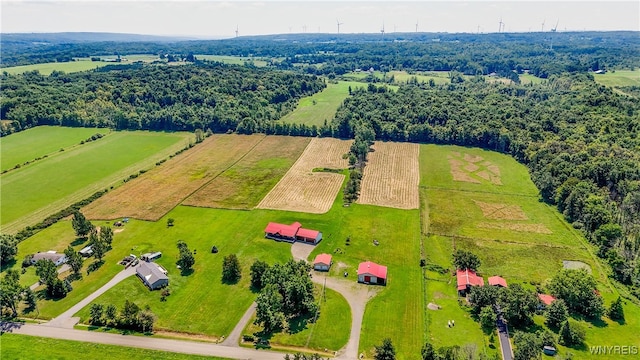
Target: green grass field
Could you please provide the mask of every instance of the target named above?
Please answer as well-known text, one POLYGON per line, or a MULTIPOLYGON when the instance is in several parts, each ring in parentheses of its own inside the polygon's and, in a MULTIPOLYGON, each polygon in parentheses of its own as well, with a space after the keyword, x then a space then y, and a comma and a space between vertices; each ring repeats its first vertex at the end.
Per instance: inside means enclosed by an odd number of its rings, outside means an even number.
POLYGON ((312 125, 321 126, 325 122, 330 123, 340 105, 349 94, 349 86, 354 90, 358 87, 362 87, 366 88, 366 84, 361 82, 339 81, 337 84, 333 83, 328 83, 326 88, 322 91, 313 95, 301 99, 298 105, 294 111, 284 116, 281 121, 287 123, 302 123, 310 126, 312 125))
POLYGON ((37 71, 44 75, 49 75, 54 71, 61 71, 68 73, 91 70, 114 63, 102 62, 95 62, 88 60, 79 60, 81 61, 61 62, 56 62, 37 64, 26 65, 2 68, 1 71, 5 71, 10 74, 20 74, 31 71, 37 71))
POLYGON ((535 84, 539 84, 546 80, 530 74, 519 74, 519 79, 520 77, 521 84, 528 84, 530 83, 535 84))
POLYGON ((121 346, 89 343, 67 340, 45 338, 5 333, 2 337, 1 355, 3 360, 10 360, 44 358, 51 360, 96 359, 123 359, 132 358, 144 360, 154 360, 158 359, 175 360, 223 360, 223 358, 207 356, 201 356, 127 347, 121 346))
POLYGON ((614 87, 629 86, 640 86, 640 68, 635 70, 621 70, 609 71, 604 74, 593 74, 595 81, 603 85, 614 87))
POLYGON ((243 65, 247 62, 253 62, 254 65, 258 67, 263 67, 267 66, 267 61, 261 58, 244 57, 236 56, 216 55, 198 54, 194 56, 197 58, 195 59, 214 61, 222 62, 228 64, 243 65))
MULTIPOLYGON (((618 296, 599 264, 592 254, 593 250, 580 235, 565 222, 555 209, 539 201, 535 187, 529 178, 526 168, 507 156, 478 149, 449 146, 422 145, 420 154, 421 176, 421 190, 424 241, 427 262, 451 269, 451 255, 454 249, 467 249, 478 255, 482 262, 480 273, 485 278, 495 275, 503 276, 509 282, 523 283, 528 287, 537 284, 544 285, 562 266, 562 260, 577 260, 587 263, 598 281, 598 287, 607 305, 618 296), (477 183, 454 181, 449 162, 450 158, 461 159, 465 155, 477 165, 486 160, 499 167, 502 186, 484 180, 477 183), (506 213, 492 208, 485 214, 481 206, 500 204, 508 207, 506 213), (549 232, 541 233, 526 227, 536 224, 541 225, 549 232)), ((478 324, 471 320, 465 308, 457 305, 456 282, 455 277, 425 270, 427 300, 443 307, 439 310, 428 310, 428 334, 436 346, 448 346, 472 341, 481 351, 494 352, 498 344, 489 344, 489 337, 481 332, 478 324), (450 319, 456 320, 456 327, 448 328, 445 322, 450 319)), ((633 344, 633 337, 640 329, 637 314, 640 310, 638 306, 628 303, 624 310, 635 318, 623 325, 604 319, 600 322, 583 322, 587 330, 587 345, 610 345, 633 344)), ((591 358, 588 348, 570 349, 560 347, 561 355, 571 351, 575 358, 591 358)), ((536 322, 542 326, 544 318, 540 317, 536 322)))
MULTIPOLYGON (((0 71, 5 71, 10 74, 20 74, 31 71, 37 71, 43 75, 49 75, 54 71, 61 71, 66 73, 70 73, 91 70, 109 65, 114 65, 114 62, 92 61, 88 58, 78 58, 74 61, 66 62, 55 62, 7 67, 0 69, 0 71)), ((128 64, 137 61, 149 61, 157 59, 156 55, 134 54, 135 55, 122 56, 128 60, 120 64, 128 64)), ((115 56, 100 56, 104 59, 115 59, 115 56)))
POLYGON ((157 161, 185 146, 190 134, 182 133, 115 132, 97 141, 73 148, 68 151, 59 152, 42 160, 5 174, 0 177, 2 203, 0 207, 3 231, 10 233, 34 224, 55 212, 102 189, 106 188, 139 171, 150 167, 157 161))
POLYGON ((1 151, 0 160, 0 170, 10 169, 17 164, 22 164, 27 161, 31 161, 38 157, 51 154, 58 151, 62 148, 67 149, 70 147, 78 145, 81 141, 86 139, 97 133, 105 134, 109 134, 109 129, 99 128, 76 128, 53 126, 40 126, 29 129, 0 138, 0 147, 1 151))
MULTIPOLYGON (((286 331, 274 334, 269 340, 271 346, 277 348, 278 346, 307 348, 316 351, 323 352, 326 348, 330 351, 336 351, 345 346, 349 338, 350 330, 351 316, 350 307, 342 295, 330 289, 326 289, 326 296, 321 296, 321 286, 316 285, 316 294, 320 308, 319 317, 315 323, 308 323, 303 329, 296 329, 290 333, 286 331)), ((243 334, 253 334, 262 331, 262 327, 254 324, 255 316, 254 315, 243 332, 243 334)))

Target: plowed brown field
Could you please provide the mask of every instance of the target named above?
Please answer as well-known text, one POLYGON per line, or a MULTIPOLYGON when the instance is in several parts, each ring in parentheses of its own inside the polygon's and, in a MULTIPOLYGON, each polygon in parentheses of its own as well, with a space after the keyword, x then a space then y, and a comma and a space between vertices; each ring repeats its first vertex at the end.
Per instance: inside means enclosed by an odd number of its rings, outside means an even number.
POLYGON ((369 159, 364 171, 358 203, 405 209, 417 209, 419 205, 419 193, 418 189, 419 181, 419 144, 383 142, 376 142, 373 146, 374 151, 369 154, 369 159))
POLYGON ((311 172, 315 168, 325 168, 342 169, 348 167, 348 159, 343 159, 343 155, 349 151, 352 141, 341 140, 330 138, 313 138, 301 156, 285 175, 257 206, 257 208, 283 210, 313 213, 324 213, 329 210, 344 180, 344 175, 335 173, 311 172))
POLYGON ((121 217, 131 217, 139 219, 156 221, 181 202, 192 193, 230 167, 245 155, 265 137, 264 135, 213 135, 200 144, 114 190, 85 207, 82 211, 89 219, 113 219, 121 217))

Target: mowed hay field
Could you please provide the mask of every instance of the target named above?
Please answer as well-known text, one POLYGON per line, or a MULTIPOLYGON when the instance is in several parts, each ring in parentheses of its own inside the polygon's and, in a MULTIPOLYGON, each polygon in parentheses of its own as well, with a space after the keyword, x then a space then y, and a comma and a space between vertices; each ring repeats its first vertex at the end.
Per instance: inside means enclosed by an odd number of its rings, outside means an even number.
POLYGON ((340 81, 336 83, 328 83, 326 88, 320 92, 301 99, 300 100, 296 109, 282 118, 281 121, 287 123, 298 123, 310 125, 322 126, 326 120, 329 123, 334 116, 339 106, 349 94, 349 87, 353 90, 359 87, 365 88, 366 84, 360 82, 340 81))
POLYGON ((406 209, 417 209, 419 205, 419 193, 418 189, 419 181, 419 145, 410 143, 376 142, 373 146, 374 151, 369 154, 369 158, 363 174, 361 185, 361 190, 358 203, 406 209))
POLYGON ((236 163, 266 137, 262 135, 222 135, 211 135, 201 143, 137 178, 118 188, 92 203, 83 209, 83 213, 90 219, 113 219, 121 217, 131 217, 139 219, 156 221, 190 195, 236 163))
POLYGON ((595 81, 603 85, 615 87, 624 86, 640 86, 640 68, 635 70, 621 70, 609 71, 604 74, 593 74, 595 81))
POLYGON ((222 173, 189 197, 182 203, 185 205, 237 209, 249 209, 255 207, 282 177, 299 157, 311 139, 303 137, 279 136, 267 136, 261 141, 245 156, 233 166, 222 173))
POLYGON ((2 203, 0 207, 3 231, 10 233, 15 232, 29 225, 33 225, 59 210, 117 183, 130 175, 151 167, 156 162, 184 147, 192 135, 187 133, 153 133, 141 132, 118 132, 112 133, 101 139, 50 156, 44 159, 4 174, 0 178, 2 203))
POLYGON ((110 129, 100 128, 77 128, 54 126, 39 126, 34 128, 29 129, 0 138, 0 170, 5 170, 28 161, 32 161, 39 157, 48 156, 63 149, 68 150, 69 147, 79 145, 81 141, 85 140, 97 133, 108 134, 110 129))
POLYGON ((313 172, 312 169, 319 168, 344 169, 348 167, 348 160, 342 157, 348 152, 351 145, 351 141, 328 138, 313 138, 301 156, 286 174, 258 205, 256 208, 295 211, 313 213, 324 213, 329 211, 340 189, 345 177, 341 174, 325 172, 313 172))
POLYGON ((67 73, 77 72, 91 70, 108 65, 112 65, 116 63, 102 62, 96 62, 88 60, 79 60, 81 61, 59 62, 54 62, 37 64, 25 65, 3 68, 2 71, 8 71, 6 72, 13 75, 20 74, 31 71, 37 71, 43 75, 49 75, 54 71, 61 71, 67 73))

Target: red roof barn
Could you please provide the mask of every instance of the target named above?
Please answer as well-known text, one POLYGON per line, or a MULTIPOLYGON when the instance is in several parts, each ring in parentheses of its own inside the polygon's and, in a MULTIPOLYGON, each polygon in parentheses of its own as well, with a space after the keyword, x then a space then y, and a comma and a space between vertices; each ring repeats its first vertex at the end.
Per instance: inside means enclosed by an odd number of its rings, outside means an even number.
POLYGON ((386 285, 387 279, 387 267, 368 261, 359 264, 358 271, 358 282, 363 283, 369 284, 373 284, 386 285))
POLYGON ((285 241, 290 242, 301 241, 306 243, 315 244, 322 240, 322 233, 319 231, 301 228, 301 224, 298 222, 288 225, 271 222, 270 221, 265 229, 265 237, 268 238, 280 241, 285 241))
POLYGON ((489 277, 488 280, 489 285, 493 286, 508 287, 505 279, 499 276, 491 276, 493 277, 489 277))
POLYGON ((313 266, 315 270, 324 271, 328 271, 332 263, 332 256, 329 254, 324 254, 324 253, 316 256, 313 262, 313 266))
POLYGON ((460 295, 465 295, 468 290, 469 290, 471 286, 484 286, 484 281, 482 277, 476 275, 474 271, 466 269, 467 270, 463 270, 457 269, 457 288, 460 295))

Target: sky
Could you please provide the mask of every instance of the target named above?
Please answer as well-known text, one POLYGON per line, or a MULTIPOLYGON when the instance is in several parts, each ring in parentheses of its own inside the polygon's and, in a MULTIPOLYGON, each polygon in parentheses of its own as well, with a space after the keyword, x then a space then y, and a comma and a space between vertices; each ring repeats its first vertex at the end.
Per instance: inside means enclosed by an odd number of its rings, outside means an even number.
POLYGON ((556 1, 426 1, 330 1, 306 0, 284 1, 150 0, 85 0, 81 1, 61 0, 0 0, 1 33, 26 32, 104 32, 190 36, 202 38, 234 37, 237 28, 239 35, 252 35, 294 33, 337 33, 340 21, 340 33, 379 33, 384 25, 385 32, 416 32, 416 28, 421 32, 484 32, 498 32, 500 20, 504 23, 504 32, 549 31, 557 25, 557 31, 610 30, 629 30, 640 31, 640 1, 586 1, 582 0, 556 1))

